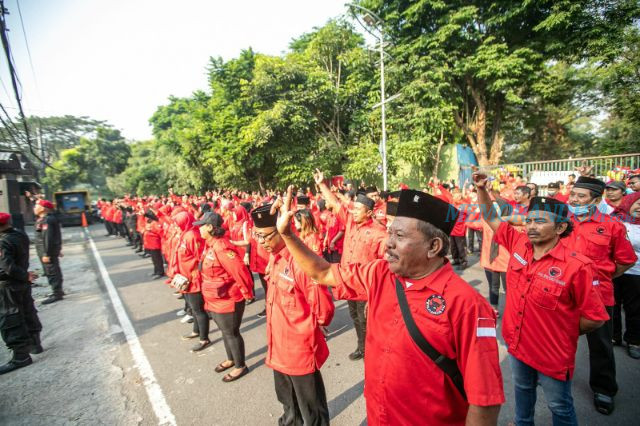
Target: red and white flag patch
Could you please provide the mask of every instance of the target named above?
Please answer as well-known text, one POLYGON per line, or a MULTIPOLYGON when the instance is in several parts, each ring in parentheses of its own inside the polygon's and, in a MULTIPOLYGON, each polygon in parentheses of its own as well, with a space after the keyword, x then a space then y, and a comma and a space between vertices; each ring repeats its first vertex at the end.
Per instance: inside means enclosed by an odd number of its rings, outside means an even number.
POLYGON ((491 337, 496 338, 496 321, 492 318, 478 318, 477 333, 477 337, 491 337))

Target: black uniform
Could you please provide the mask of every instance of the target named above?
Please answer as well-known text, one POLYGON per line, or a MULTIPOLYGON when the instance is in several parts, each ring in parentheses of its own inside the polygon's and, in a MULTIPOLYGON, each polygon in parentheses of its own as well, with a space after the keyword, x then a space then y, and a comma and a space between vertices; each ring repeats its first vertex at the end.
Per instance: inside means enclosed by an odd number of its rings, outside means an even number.
POLYGON ((57 298, 62 298, 63 294, 63 277, 59 262, 59 257, 62 246, 62 240, 60 223, 54 214, 48 214, 37 219, 35 226, 35 246, 38 257, 42 263, 44 273, 48 280, 53 292, 53 296, 57 298), (42 262, 42 257, 50 257, 49 263, 42 262))
POLYGON ((31 293, 31 286, 28 275, 29 259, 29 240, 26 234, 14 228, 10 228, 0 234, 0 333, 7 346, 14 351, 14 359, 20 359, 27 358, 32 345, 39 345, 39 334, 42 329, 31 293))

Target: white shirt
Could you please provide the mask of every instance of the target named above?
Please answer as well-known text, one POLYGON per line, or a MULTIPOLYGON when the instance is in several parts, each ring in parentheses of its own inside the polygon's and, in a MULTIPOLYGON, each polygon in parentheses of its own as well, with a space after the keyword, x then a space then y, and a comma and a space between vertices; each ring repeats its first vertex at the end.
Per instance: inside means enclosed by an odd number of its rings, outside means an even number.
MULTIPOLYGON (((640 259, 640 224, 636 224, 624 222, 624 224, 627 229, 627 234, 630 241, 638 258, 640 259)), ((640 275, 640 261, 637 261, 635 265, 624 273, 627 274, 640 275)))

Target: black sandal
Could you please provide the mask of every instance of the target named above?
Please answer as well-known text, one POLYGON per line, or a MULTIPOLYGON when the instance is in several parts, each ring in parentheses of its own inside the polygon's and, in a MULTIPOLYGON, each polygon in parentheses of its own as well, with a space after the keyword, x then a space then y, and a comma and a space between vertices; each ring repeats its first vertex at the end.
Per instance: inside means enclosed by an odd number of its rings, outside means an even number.
POLYGON ((248 373, 249 371, 248 367, 245 366, 240 374, 236 375, 237 376, 232 375, 229 373, 224 376, 222 380, 223 382, 228 383, 237 380, 248 373))
POLYGON ((216 366, 214 371, 217 373, 220 373, 234 366, 233 362, 232 364, 228 366, 224 366, 224 363, 226 362, 222 362, 216 366))

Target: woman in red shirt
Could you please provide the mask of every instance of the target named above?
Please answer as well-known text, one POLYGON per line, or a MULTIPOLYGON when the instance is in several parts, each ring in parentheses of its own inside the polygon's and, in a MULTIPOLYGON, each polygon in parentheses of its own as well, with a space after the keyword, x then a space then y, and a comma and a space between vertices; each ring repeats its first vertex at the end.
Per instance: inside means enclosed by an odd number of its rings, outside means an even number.
POLYGON ((200 343, 192 348, 194 352, 202 350, 211 344, 209 338, 209 318, 204 309, 204 302, 201 291, 198 270, 198 266, 203 248, 204 248, 204 243, 198 231, 193 225, 195 221, 192 215, 187 212, 180 212, 175 216, 174 220, 180 231, 179 237, 172 260, 171 265, 172 271, 185 277, 189 280, 189 284, 185 291, 181 292, 184 296, 186 302, 191 309, 194 320, 192 333, 182 337, 185 339, 200 338, 200 343))
POLYGON ((313 252, 319 256, 322 256, 323 249, 320 234, 317 228, 311 211, 307 209, 301 209, 296 212, 294 216, 294 221, 296 229, 299 232, 300 238, 313 252))
POLYGON ((199 226, 200 235, 205 241, 206 246, 198 266, 205 311, 213 313, 213 318, 222 333, 227 358, 216 367, 215 371, 219 373, 235 366, 236 367, 223 377, 223 382, 230 382, 238 379, 248 372, 245 362, 245 352, 244 341, 240 333, 240 327, 245 307, 245 300, 253 299, 253 283, 250 273, 226 236, 222 217, 216 213, 208 212, 193 225, 199 226))

